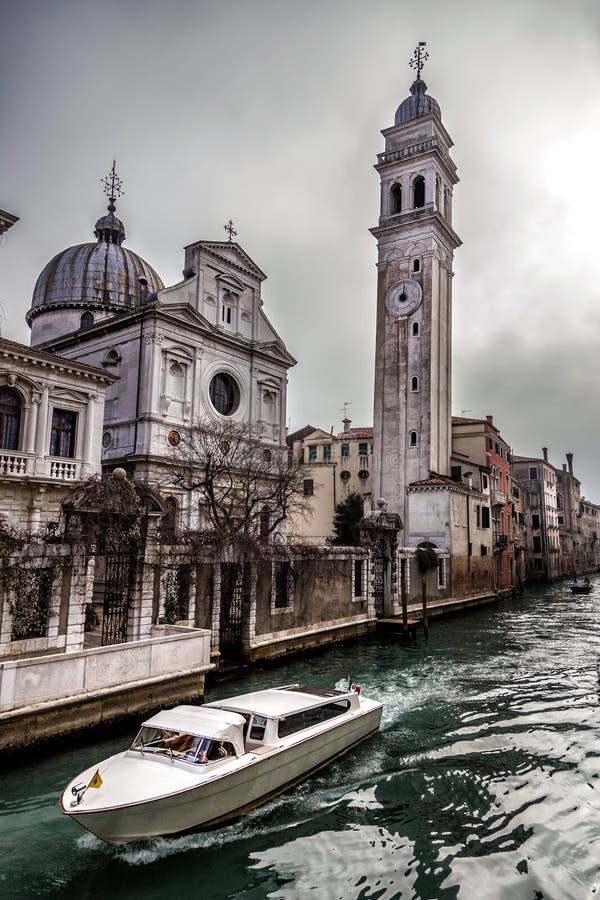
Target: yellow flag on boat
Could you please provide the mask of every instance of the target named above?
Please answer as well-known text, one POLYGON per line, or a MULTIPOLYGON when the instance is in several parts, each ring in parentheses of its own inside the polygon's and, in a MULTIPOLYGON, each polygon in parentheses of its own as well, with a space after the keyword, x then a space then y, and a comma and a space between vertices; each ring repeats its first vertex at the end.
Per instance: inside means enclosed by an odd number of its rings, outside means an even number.
POLYGON ((87 787, 96 788, 100 788, 103 782, 99 772, 99 770, 97 770, 90 781, 87 787))

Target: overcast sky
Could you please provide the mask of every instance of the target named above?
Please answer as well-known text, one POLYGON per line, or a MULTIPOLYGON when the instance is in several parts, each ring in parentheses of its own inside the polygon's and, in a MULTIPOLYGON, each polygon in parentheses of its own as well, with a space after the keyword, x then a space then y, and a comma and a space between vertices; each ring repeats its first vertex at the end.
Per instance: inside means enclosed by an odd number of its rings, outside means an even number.
POLYGON ((126 194, 117 207, 127 229, 127 246, 149 261, 168 285, 180 280, 184 245, 199 239, 224 240, 223 224, 232 217, 242 246, 269 277, 264 286, 265 310, 298 362, 290 377, 287 412, 293 428, 309 423, 339 430, 345 400, 355 426, 372 424, 376 245, 368 230, 378 220, 378 177, 372 167, 384 143, 379 130, 389 126, 413 79, 407 63, 418 40, 427 40, 430 57, 423 74, 452 138, 460 179, 454 194, 454 226, 464 243, 454 257, 453 412, 482 417, 490 412, 516 453, 539 456, 546 445, 556 466, 571 449, 584 495, 600 502, 599 422, 600 288, 598 137, 600 130, 600 4, 595 0, 505 0, 501 3, 386 0, 160 0, 19 0, 0 0, 0 122, 1 128, 0 207, 21 217, 0 248, 2 334, 29 343, 24 317, 39 271, 60 249, 92 239, 93 224, 106 207, 101 182, 115 156, 126 194))

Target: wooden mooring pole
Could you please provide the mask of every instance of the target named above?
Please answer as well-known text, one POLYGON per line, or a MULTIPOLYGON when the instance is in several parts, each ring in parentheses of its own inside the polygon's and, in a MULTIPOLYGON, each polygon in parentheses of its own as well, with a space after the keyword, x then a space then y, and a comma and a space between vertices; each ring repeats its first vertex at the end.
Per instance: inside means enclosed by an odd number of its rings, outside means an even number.
POLYGON ((425 638, 429 637, 428 636, 428 622, 427 599, 427 593, 426 580, 424 577, 422 580, 422 613, 424 633, 425 638))

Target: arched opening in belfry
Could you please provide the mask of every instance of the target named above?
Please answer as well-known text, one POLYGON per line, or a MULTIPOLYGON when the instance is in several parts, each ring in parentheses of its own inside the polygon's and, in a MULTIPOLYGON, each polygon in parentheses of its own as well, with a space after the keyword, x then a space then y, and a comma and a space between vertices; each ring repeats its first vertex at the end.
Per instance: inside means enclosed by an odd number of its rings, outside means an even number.
POLYGON ((409 437, 409 446, 412 447, 417 447, 418 445, 418 433, 415 431, 411 431, 409 437))
POLYGON ((401 184, 397 183, 393 185, 390 193, 391 197, 391 207, 390 211, 392 215, 400 213, 402 209, 402 188, 401 184))
POLYGON ((413 208, 419 208, 425 206, 425 180, 423 176, 417 176, 413 182, 413 208))

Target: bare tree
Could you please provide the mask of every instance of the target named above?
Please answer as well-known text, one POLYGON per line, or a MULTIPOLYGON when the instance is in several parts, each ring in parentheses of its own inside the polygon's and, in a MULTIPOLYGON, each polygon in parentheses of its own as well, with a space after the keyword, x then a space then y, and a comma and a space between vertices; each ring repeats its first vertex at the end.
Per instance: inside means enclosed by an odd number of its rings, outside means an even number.
POLYGON ((247 423, 217 422, 203 417, 181 432, 181 439, 177 447, 173 449, 175 480, 178 486, 199 495, 198 499, 209 521, 211 529, 222 539, 243 535, 252 540, 265 539, 279 531, 283 522, 306 512, 307 502, 304 496, 304 480, 307 474, 307 467, 289 459, 286 448, 274 448, 266 444, 258 432, 247 423))

